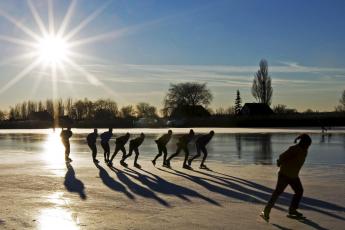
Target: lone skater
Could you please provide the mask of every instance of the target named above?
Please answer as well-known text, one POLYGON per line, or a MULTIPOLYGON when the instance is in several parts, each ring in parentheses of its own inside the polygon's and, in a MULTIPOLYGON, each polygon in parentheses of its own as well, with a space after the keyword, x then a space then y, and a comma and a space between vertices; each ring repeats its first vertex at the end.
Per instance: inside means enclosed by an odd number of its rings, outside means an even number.
POLYGON ((307 155, 308 149, 312 142, 310 136, 306 134, 302 134, 295 139, 295 144, 299 140, 298 144, 289 147, 288 150, 281 154, 277 160, 277 164, 280 168, 278 175, 278 179, 277 184, 275 190, 272 195, 266 206, 260 215, 264 219, 269 222, 269 217, 271 209, 274 205, 279 196, 285 189, 289 184, 295 193, 292 199, 289 209, 289 217, 296 218, 303 218, 303 214, 297 211, 299 204, 303 194, 303 187, 300 180, 299 176, 299 172, 305 161, 307 155))
MULTIPOLYGON (((115 150, 111 158, 108 163, 109 166, 112 166, 112 162, 114 158, 120 150, 121 150, 123 154, 122 159, 124 159, 126 155, 125 143, 126 144, 128 142, 130 135, 131 134, 127 133, 126 134, 117 138, 116 137, 115 146, 115 150)), ((127 167, 127 165, 121 161, 120 163, 125 167, 127 167)))
POLYGON ((208 154, 206 147, 206 146, 212 138, 214 136, 214 132, 213 130, 208 133, 209 134, 202 135, 196 139, 196 147, 197 153, 195 156, 188 160, 188 166, 191 166, 192 161, 197 158, 200 157, 201 153, 201 151, 204 155, 200 165, 200 169, 208 169, 208 167, 204 164, 208 154))
POLYGON ((152 161, 152 162, 155 167, 156 163, 156 160, 163 154, 164 154, 163 159, 163 166, 166 166, 167 150, 166 146, 169 141, 170 141, 172 134, 172 130, 169 130, 167 134, 162 135, 161 137, 156 140, 155 141, 157 145, 158 149, 158 153, 152 161))
POLYGON ((192 128, 189 133, 184 135, 180 137, 178 142, 177 144, 177 148, 176 152, 169 157, 166 162, 166 166, 169 168, 171 167, 170 163, 171 159, 177 156, 180 152, 182 149, 185 153, 185 156, 183 164, 183 168, 187 169, 191 169, 191 167, 187 165, 187 161, 189 154, 188 143, 192 140, 194 136, 194 132, 192 128))
POLYGON ((70 150, 70 143, 69 138, 73 135, 70 127, 68 127, 65 131, 63 127, 62 130, 60 134, 61 139, 63 144, 65 148, 65 161, 68 162, 72 162, 72 160, 73 159, 69 158, 70 150))
POLYGON ((111 138, 113 134, 112 132, 112 128, 108 128, 110 129, 106 132, 102 133, 100 137, 101 137, 101 145, 104 151, 104 159, 105 163, 107 163, 109 162, 110 150, 109 141, 111 138))
POLYGON ((145 138, 145 137, 144 133, 141 133, 140 136, 134 139, 130 140, 129 149, 129 154, 127 155, 120 161, 121 165, 128 165, 125 162, 126 159, 132 155, 132 154, 134 150, 135 156, 134 163, 134 167, 138 168, 140 169, 141 167, 137 162, 139 155, 139 147, 143 142, 145 138))
POLYGON ((87 138, 87 142, 89 147, 92 151, 92 154, 93 162, 98 163, 100 162, 96 159, 97 153, 96 140, 98 136, 98 130, 96 129, 95 128, 93 133, 88 134, 87 138))

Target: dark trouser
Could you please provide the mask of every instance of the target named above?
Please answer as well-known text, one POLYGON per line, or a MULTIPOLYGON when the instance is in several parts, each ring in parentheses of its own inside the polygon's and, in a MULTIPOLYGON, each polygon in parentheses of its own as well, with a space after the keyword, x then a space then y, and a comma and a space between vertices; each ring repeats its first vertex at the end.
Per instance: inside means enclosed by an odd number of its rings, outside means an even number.
POLYGON ((205 145, 199 144, 197 142, 196 146, 197 154, 193 157, 190 159, 190 163, 191 162, 195 159, 199 157, 200 157, 201 153, 201 151, 204 155, 200 165, 204 165, 204 163, 207 157, 208 153, 206 148, 205 145))
POLYGON ((166 146, 165 146, 161 144, 157 144, 158 149, 158 153, 154 159, 154 161, 155 163, 157 159, 163 154, 164 154, 163 159, 163 164, 167 163, 166 162, 167 154, 167 150, 166 146))
POLYGON ((63 143, 63 144, 65 148, 65 159, 68 159, 69 158, 70 150, 70 142, 68 141, 64 142, 63 143))
POLYGON ((187 162, 189 156, 189 152, 188 147, 187 145, 176 145, 178 146, 176 152, 169 157, 167 161, 169 161, 170 162, 172 158, 176 157, 181 151, 182 149, 185 153, 185 156, 183 165, 185 166, 187 162))
POLYGON ((119 146, 120 145, 116 145, 115 150, 110 160, 111 163, 115 157, 120 150, 121 150, 123 154, 122 158, 123 160, 126 156, 126 150, 124 146, 123 145, 119 146))
POLYGON ((134 164, 137 164, 137 161, 139 156, 139 152, 138 147, 132 146, 130 146, 129 149, 129 154, 123 157, 122 160, 123 161, 124 161, 129 157, 132 155, 132 154, 134 150, 135 155, 134 164))
POLYGON ((96 159, 97 151, 96 143, 88 143, 89 148, 92 150, 92 156, 94 160, 96 159))
POLYGON ((101 142, 101 145, 104 151, 104 157, 105 161, 109 161, 110 151, 110 147, 108 142, 101 142))
POLYGON ((289 184, 295 193, 291 202, 290 206, 289 211, 293 211, 297 209, 298 209, 299 203, 302 197, 303 193, 303 188, 300 180, 299 177, 295 178, 290 178, 284 175, 279 173, 278 178, 277 184, 275 190, 272 195, 271 198, 267 204, 265 208, 265 210, 269 213, 271 209, 274 205, 280 194, 284 191, 288 184, 289 184))

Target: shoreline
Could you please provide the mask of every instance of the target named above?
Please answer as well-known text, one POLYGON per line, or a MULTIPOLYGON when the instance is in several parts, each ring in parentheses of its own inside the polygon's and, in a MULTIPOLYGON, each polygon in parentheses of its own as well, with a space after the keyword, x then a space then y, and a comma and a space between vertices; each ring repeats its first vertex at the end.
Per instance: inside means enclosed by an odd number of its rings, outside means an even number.
MULTIPOLYGON (((206 133, 210 131, 208 130, 213 130, 217 133, 222 134, 235 134, 248 133, 252 134, 269 133, 283 134, 296 133, 302 133, 304 132, 314 134, 338 134, 336 133, 345 134, 345 126, 338 126, 334 127, 326 132, 322 132, 321 127, 278 127, 270 128, 272 127, 259 128, 255 127, 247 128, 213 127, 199 127, 177 128, 172 127, 160 128, 113 128, 114 133, 124 133, 129 132, 135 134, 142 132, 150 134, 154 133, 157 134, 164 133, 170 129, 177 134, 185 133, 192 129, 196 132, 201 133, 206 133)), ((27 129, 0 129, 0 134, 15 133, 24 133, 47 134, 52 132, 54 128, 47 128, 43 129, 39 128, 29 128, 27 129)), ((91 132, 94 128, 72 128, 76 134, 85 134, 91 132)), ((99 128, 100 132, 108 130, 106 128, 99 128)), ((57 131, 61 130, 60 126, 59 128, 55 128, 56 132, 57 131)))

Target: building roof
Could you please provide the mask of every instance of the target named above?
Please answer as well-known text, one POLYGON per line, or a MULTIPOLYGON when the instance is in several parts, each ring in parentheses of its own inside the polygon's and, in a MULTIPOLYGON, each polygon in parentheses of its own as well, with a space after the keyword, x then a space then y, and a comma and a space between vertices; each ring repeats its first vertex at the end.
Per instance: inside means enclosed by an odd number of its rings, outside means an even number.
POLYGON ((245 103, 245 104, 242 109, 241 112, 242 115, 269 115, 274 113, 273 111, 267 104, 263 103, 245 103))

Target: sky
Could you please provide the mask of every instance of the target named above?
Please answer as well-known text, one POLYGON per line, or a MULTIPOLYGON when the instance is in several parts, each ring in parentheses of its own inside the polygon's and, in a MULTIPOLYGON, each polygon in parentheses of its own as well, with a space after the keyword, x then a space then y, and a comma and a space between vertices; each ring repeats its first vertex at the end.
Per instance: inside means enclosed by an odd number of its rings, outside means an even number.
POLYGON ((120 106, 142 102, 148 102, 160 108, 169 85, 189 81, 205 83, 215 96, 210 106, 213 110, 219 107, 227 108, 234 105, 236 90, 240 90, 243 103, 256 101, 251 94, 251 85, 261 59, 267 59, 269 66, 269 74, 272 78, 273 90, 272 105, 282 104, 303 111, 309 108, 320 111, 332 111, 337 104, 345 87, 345 0, 327 0, 199 0, 112 0, 108 1, 82 0, 73 1, 67 0, 14 0, 8 1, 0 0, 0 109, 6 109, 13 104, 27 100, 44 100, 48 98, 87 98, 91 99, 106 98, 114 99, 120 106), (37 51, 35 47, 42 37, 41 24, 49 34, 56 34, 63 24, 64 31, 62 35, 73 54, 53 68, 51 63, 46 63, 32 54, 37 51))

